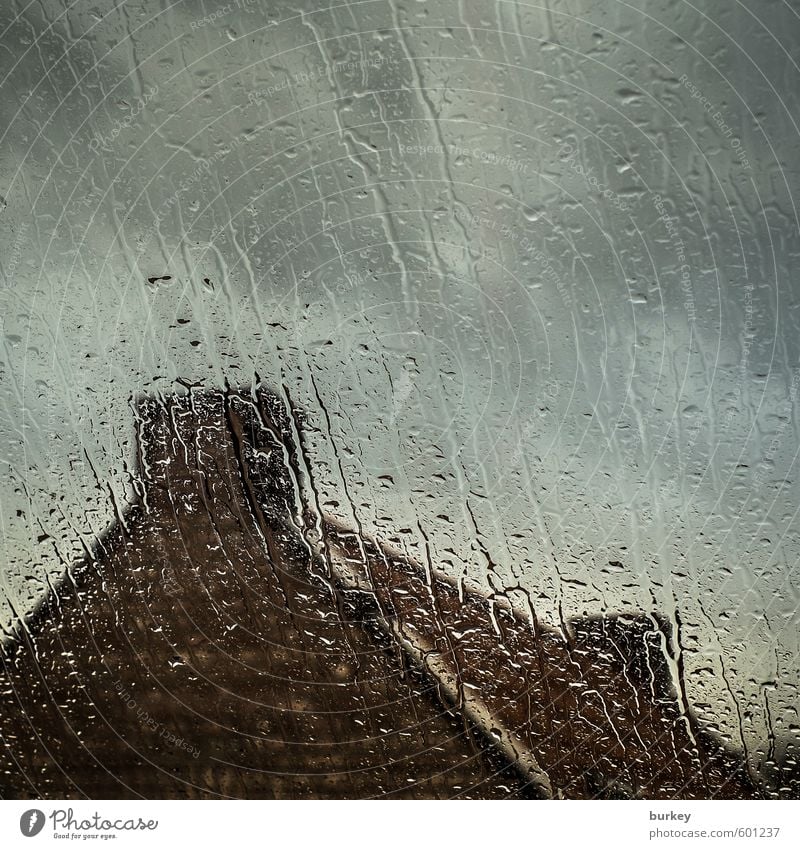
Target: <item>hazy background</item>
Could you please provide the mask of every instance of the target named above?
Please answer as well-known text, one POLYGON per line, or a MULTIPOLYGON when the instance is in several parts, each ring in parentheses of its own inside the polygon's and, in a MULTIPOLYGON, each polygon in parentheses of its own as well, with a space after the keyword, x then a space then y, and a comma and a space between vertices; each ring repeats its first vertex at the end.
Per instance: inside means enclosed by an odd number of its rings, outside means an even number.
POLYGON ((703 720, 750 753, 763 773, 798 735, 798 384, 797 188, 798 14, 787 3, 673 2, 395 2, 314 3, 126 2, 110 9, 46 2, 0 9, 0 529, 0 622, 7 631, 91 545, 133 494, 133 401, 140 393, 171 394, 186 386, 250 385, 256 374, 311 413, 315 483, 331 511, 386 536, 399 534, 412 554, 428 539, 435 563, 454 574, 469 573, 489 587, 527 593, 542 619, 625 610, 662 611, 676 622, 690 703, 703 720))

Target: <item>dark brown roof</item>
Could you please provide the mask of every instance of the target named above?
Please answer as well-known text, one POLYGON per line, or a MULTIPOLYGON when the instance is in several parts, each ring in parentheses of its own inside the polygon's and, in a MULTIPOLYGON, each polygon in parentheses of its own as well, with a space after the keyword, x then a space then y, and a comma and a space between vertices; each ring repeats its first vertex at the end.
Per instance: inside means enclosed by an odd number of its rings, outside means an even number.
POLYGON ((411 561, 386 542, 379 543, 316 510, 298 438, 304 422, 269 393, 196 392, 163 403, 145 399, 139 406, 140 499, 19 630, 19 639, 4 648, 0 688, 0 796, 7 798, 106 798, 539 797, 745 798, 760 795, 739 758, 697 725, 674 687, 671 665, 672 633, 666 620, 651 614, 570 621, 563 632, 541 627, 533 610, 516 611, 505 597, 490 598, 411 561))

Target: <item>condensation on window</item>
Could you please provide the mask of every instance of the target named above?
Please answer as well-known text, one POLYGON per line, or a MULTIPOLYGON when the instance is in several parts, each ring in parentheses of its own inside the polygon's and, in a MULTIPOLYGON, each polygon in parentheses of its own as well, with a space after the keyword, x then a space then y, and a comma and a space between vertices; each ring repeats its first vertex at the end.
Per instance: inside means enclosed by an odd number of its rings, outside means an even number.
POLYGON ((2 560, 0 579, 0 797, 183 797, 796 797, 800 786, 797 461, 800 349, 793 262, 799 250, 796 202, 798 13, 789 4, 589 3, 584 0, 307 3, 133 1, 109 7, 46 2, 0 8, 0 408, 2 560))

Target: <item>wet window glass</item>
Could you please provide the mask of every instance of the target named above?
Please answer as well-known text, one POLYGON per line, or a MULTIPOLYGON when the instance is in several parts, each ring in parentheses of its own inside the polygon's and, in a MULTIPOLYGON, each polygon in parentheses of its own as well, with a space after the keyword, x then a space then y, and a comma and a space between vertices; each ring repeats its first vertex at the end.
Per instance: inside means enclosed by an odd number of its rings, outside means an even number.
POLYGON ((0 798, 796 798, 800 791, 798 427, 797 159, 798 11, 789 4, 479 0, 310 2, 132 0, 118 5, 42 2, 0 8, 0 570, 0 798))

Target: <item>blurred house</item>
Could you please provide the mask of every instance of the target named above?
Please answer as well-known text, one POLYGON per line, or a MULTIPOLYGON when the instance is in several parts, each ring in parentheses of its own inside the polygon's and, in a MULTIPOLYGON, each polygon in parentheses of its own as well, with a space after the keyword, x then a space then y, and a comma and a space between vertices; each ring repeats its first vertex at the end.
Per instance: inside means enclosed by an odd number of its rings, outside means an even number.
POLYGON ((766 794, 751 781, 742 759, 696 724, 676 684, 673 636, 665 619, 651 614, 566 621, 560 630, 540 626, 533 607, 519 611, 507 597, 491 597, 441 576, 434 565, 413 563, 391 540, 377 541, 318 509, 302 446, 303 416, 266 392, 195 392, 163 401, 146 399, 138 405, 139 498, 21 626, 3 649, 0 679, 0 798, 362 798, 366 797, 469 798, 749 798, 766 794))

